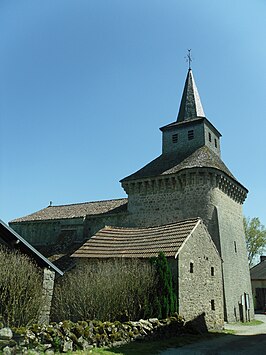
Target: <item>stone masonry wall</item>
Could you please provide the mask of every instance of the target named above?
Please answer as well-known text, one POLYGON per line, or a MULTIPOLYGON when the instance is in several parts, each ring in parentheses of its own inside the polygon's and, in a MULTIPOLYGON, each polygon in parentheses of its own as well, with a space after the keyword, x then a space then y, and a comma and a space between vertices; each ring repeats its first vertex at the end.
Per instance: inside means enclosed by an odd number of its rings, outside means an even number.
POLYGON ((223 325, 224 314, 223 311, 223 295, 222 276, 221 259, 205 227, 201 222, 181 249, 178 258, 178 268, 179 282, 178 286, 179 290, 179 314, 185 317, 186 320, 195 318, 203 313, 205 314, 205 320, 209 329, 221 329, 223 325))
POLYGON ((74 232, 76 241, 80 241, 84 240, 84 222, 83 218, 75 218, 71 219, 51 220, 37 221, 33 221, 14 223, 10 223, 11 228, 12 228, 26 240, 31 244, 35 246, 42 245, 52 245, 58 242, 58 238, 61 232, 65 230, 73 230, 74 232))
POLYGON ((51 305, 53 294, 54 286, 55 272, 47 268, 44 268, 43 273, 43 293, 42 298, 43 296, 43 303, 41 312, 39 318, 39 323, 42 324, 49 324, 50 316, 51 305))
POLYGON ((241 297, 245 293, 249 295, 251 309, 250 312, 250 317, 254 318, 253 307, 253 303, 251 287, 250 276, 245 239, 243 224, 243 220, 242 205, 233 200, 219 189, 215 189, 211 197, 211 202, 216 206, 219 229, 221 248, 221 253, 223 261, 224 293, 225 291, 225 302, 227 314, 227 319, 229 322, 240 321, 239 305, 241 301, 241 297))

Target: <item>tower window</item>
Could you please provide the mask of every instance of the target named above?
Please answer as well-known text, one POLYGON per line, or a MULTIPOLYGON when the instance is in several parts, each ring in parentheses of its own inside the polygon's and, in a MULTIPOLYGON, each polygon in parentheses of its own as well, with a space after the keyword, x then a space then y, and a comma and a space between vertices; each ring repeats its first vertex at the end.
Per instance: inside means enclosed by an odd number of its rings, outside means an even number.
POLYGON ((172 137, 172 141, 173 143, 177 143, 178 141, 178 134, 173 134, 172 137))
POLYGON ((215 139, 214 142, 215 144, 215 148, 217 148, 217 139, 215 139))
POLYGON ((193 273, 194 269, 193 271, 194 268, 194 266, 193 262, 190 262, 190 273, 193 273))
POLYGON ((194 130, 189 130, 188 133, 188 140, 192 140, 194 137, 194 130))
POLYGON ((208 134, 209 140, 210 143, 212 140, 211 133, 209 132, 208 134))
POLYGON ((211 276, 214 276, 214 267, 211 267, 211 276))
POLYGON ((211 300, 211 310, 215 310, 215 301, 213 300, 211 300))
POLYGON ((234 241, 234 245, 235 253, 237 253, 237 246, 236 241, 234 241))

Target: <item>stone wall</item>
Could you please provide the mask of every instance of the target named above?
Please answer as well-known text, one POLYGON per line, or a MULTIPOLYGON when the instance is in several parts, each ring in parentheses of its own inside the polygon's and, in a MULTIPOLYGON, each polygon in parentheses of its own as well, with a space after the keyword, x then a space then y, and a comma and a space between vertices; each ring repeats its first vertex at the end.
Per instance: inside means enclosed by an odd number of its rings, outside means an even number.
POLYGON ((221 329, 223 325, 224 314, 223 313, 223 297, 222 274, 221 259, 215 246, 204 225, 201 222, 182 247, 178 256, 178 274, 179 304, 179 313, 184 316, 186 320, 193 319, 203 314, 207 325, 209 329, 221 329))
POLYGON ((216 132, 209 123, 207 124, 203 121, 197 121, 193 124, 187 122, 182 125, 179 124, 163 130, 162 149, 162 153, 170 153, 175 152, 183 154, 189 154, 205 144, 208 147, 213 151, 220 157, 220 142, 219 137, 216 132), (188 141, 188 131, 190 131, 193 130, 194 138, 188 141), (176 140, 173 142, 172 136, 177 134, 176 140))
POLYGON ((42 324, 49 324, 50 316, 51 305, 52 301, 54 286, 55 272, 47 268, 44 268, 43 273, 43 288, 42 301, 43 299, 42 309, 39 318, 39 323, 42 324))
POLYGON ((217 210, 217 215, 221 248, 221 253, 223 261, 223 269, 224 287, 226 310, 227 315, 226 320, 229 322, 240 321, 240 316, 239 308, 241 301, 241 299, 244 294, 248 294, 250 301, 250 317, 254 318, 253 303, 249 268, 243 223, 242 205, 235 201, 219 189, 215 189, 211 197, 211 201, 217 210))
POLYGON ((10 227, 12 228, 26 240, 31 244, 35 246, 42 245, 52 245, 57 243, 61 232, 67 230, 72 230, 76 241, 80 241, 84 240, 84 218, 73 218, 71 219, 65 219, 36 221, 20 222, 10 223, 10 227))

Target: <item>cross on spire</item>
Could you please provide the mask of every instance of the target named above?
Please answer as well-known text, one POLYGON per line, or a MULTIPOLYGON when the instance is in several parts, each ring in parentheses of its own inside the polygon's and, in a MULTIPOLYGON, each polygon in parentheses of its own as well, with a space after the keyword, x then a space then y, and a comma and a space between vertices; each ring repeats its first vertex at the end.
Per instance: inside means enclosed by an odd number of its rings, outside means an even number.
POLYGON ((191 68, 192 57, 191 56, 191 49, 188 49, 188 54, 186 56, 187 60, 186 58, 187 63, 188 61, 189 67, 188 69, 190 70, 191 68))

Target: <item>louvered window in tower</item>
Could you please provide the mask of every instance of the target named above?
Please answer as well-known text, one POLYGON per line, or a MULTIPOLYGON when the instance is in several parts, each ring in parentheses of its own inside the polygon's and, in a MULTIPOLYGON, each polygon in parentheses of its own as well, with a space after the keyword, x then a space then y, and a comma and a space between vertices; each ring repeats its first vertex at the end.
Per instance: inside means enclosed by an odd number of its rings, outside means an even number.
POLYGON ((177 143, 178 141, 178 134, 173 134, 172 137, 172 141, 173 143, 177 143))
POLYGON ((194 139, 194 130, 189 130, 188 133, 188 140, 190 140, 194 139))

